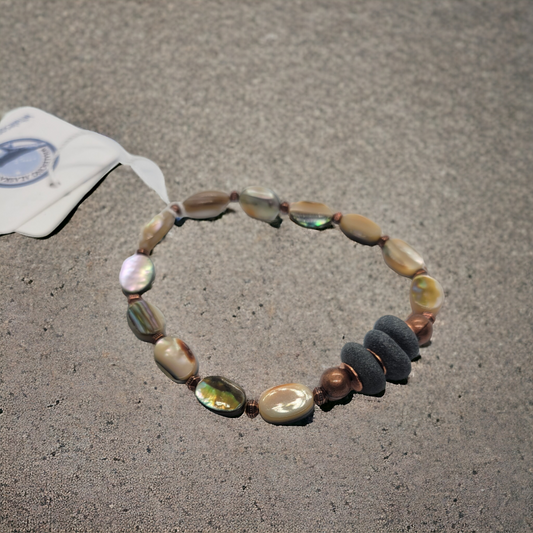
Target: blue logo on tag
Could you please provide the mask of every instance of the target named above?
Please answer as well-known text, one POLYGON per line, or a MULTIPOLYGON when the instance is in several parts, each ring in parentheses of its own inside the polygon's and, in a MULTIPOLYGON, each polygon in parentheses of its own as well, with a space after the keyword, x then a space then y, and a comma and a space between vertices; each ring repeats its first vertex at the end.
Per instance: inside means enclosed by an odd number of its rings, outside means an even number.
POLYGON ((28 185, 37 181, 45 177, 56 167, 59 157, 56 148, 48 142, 37 139, 18 139, 0 144, 0 187, 16 187, 28 185))

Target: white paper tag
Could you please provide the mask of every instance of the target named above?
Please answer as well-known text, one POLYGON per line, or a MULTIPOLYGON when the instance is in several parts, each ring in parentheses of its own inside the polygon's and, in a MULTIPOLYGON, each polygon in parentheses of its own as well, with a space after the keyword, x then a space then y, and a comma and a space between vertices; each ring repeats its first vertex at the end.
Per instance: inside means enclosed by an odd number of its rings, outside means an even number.
POLYGON ((131 155, 115 141, 97 133, 78 128, 54 116, 35 108, 26 107, 16 109, 6 114, 0 122, 0 234, 15 232, 34 237, 42 237, 51 233, 100 179, 119 164, 129 165, 146 184, 157 192, 165 203, 169 203, 163 174, 155 163, 143 157, 131 155))

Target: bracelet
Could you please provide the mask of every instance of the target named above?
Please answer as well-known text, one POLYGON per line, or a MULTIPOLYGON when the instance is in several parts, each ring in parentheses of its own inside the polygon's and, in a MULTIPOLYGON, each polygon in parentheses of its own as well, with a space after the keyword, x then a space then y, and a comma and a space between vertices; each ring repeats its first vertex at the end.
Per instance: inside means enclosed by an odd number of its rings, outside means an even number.
POLYGON ((313 413, 315 403, 320 406, 326 403, 341 400, 353 391, 369 395, 377 395, 385 390, 386 381, 397 382, 406 381, 411 371, 411 361, 419 356, 419 347, 430 342, 435 319, 444 301, 444 292, 439 282, 429 275, 422 257, 406 242, 383 235, 381 229, 376 223, 361 215, 334 213, 326 204, 303 201, 292 203, 282 202, 274 192, 266 187, 246 187, 241 193, 212 191, 198 193, 181 202, 172 203, 142 228, 137 253, 124 260, 119 277, 122 290, 128 299, 127 321, 132 331, 140 340, 154 344, 154 358, 158 367, 174 382, 186 384, 203 406, 218 414, 229 417, 238 417, 245 412, 251 419, 260 414, 265 421, 274 424, 291 424, 305 419, 313 413), (405 321, 391 315, 382 316, 366 335, 362 344, 348 342, 341 350, 341 364, 324 371, 316 388, 312 391, 305 385, 294 383, 275 386, 263 392, 258 400, 246 398, 245 391, 236 383, 222 376, 209 376, 202 379, 198 374, 198 360, 184 341, 176 337, 166 336, 164 318, 159 309, 142 298, 142 294, 150 289, 155 279, 155 270, 150 255, 155 246, 162 240, 177 220, 182 218, 203 219, 215 218, 224 213, 230 202, 238 202, 246 214, 251 217, 279 227, 281 213, 301 227, 320 230, 336 226, 351 240, 364 245, 380 247, 386 264, 398 274, 411 279, 410 298, 412 313, 405 321))

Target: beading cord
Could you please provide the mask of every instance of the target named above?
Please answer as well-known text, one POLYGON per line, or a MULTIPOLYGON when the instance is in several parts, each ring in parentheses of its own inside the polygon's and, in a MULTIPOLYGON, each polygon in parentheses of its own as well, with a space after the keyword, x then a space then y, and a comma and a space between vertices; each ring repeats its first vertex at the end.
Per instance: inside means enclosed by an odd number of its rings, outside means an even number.
POLYGON ((428 343, 432 336, 434 321, 444 301, 444 294, 440 283, 428 274, 423 258, 407 242, 384 235, 378 225, 362 215, 335 213, 325 204, 303 201, 292 203, 282 202, 272 190, 262 187, 246 187, 241 193, 212 191, 198 193, 181 202, 172 203, 142 228, 137 252, 123 262, 119 277, 121 287, 128 300, 127 321, 132 331, 140 340, 154 344, 154 359, 158 367, 174 382, 186 384, 203 406, 218 414, 229 417, 238 417, 245 412, 251 419, 260 414, 265 421, 274 424, 292 424, 310 416, 315 406, 340 400, 353 391, 369 395, 379 394, 385 389, 386 381, 397 382, 406 380, 411 372, 411 361, 419 356, 419 347, 428 343), (340 350, 341 365, 324 370, 317 387, 312 391, 307 386, 297 383, 278 385, 263 392, 258 400, 246 398, 246 393, 239 385, 222 376, 209 376, 202 379, 198 374, 198 361, 186 343, 177 337, 166 336, 164 318, 159 309, 142 298, 142 294, 151 288, 155 279, 155 270, 150 255, 155 246, 165 237, 178 218, 208 219, 217 217, 226 210, 230 202, 238 202, 248 216, 273 225, 279 224, 280 215, 284 214, 301 227, 320 230, 336 225, 351 240, 367 246, 380 246, 385 263, 398 274, 411 279, 410 300, 412 312, 405 321, 391 315, 382 316, 364 337, 363 345, 350 341, 340 350))

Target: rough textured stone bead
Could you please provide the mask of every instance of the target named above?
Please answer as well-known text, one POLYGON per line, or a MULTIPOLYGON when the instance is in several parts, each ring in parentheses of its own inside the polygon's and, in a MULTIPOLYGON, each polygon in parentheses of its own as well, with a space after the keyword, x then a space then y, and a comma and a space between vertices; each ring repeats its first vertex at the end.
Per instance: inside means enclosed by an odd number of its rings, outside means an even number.
POLYGON ((175 213, 168 209, 166 209, 157 215, 148 223, 142 229, 138 249, 144 249, 148 255, 157 244, 161 241, 174 225, 175 219, 175 213))
POLYGON ((323 229, 330 226, 334 213, 328 206, 322 203, 302 201, 290 204, 289 215, 290 219, 297 224, 303 227, 313 229, 323 229))
POLYGON ((246 401, 246 396, 245 392, 240 386, 226 378, 219 376, 208 376, 200 381, 196 387, 195 392, 196 397, 201 404, 208 409, 218 414, 229 417, 237 417, 243 414, 246 401))
POLYGON ((419 314, 429 313, 436 317, 444 301, 444 293, 441 285, 437 280, 426 274, 414 276, 411 284, 410 293, 410 300, 412 311, 419 314))
POLYGON ((119 275, 119 279, 122 290, 125 295, 137 294, 141 294, 150 289, 155 279, 155 269, 151 260, 148 256, 141 254, 136 254, 129 257, 124 261, 119 275))
POLYGON ((140 298, 129 304, 127 314, 127 320, 130 327, 134 334, 141 340, 147 342, 153 342, 153 336, 159 333, 165 334, 165 321, 161 312, 156 306, 145 301, 140 298))
POLYGON ((385 315, 375 322, 374 329, 385 333, 394 340, 407 355, 411 361, 419 355, 419 343, 415 334, 405 321, 392 315, 385 315))
POLYGON ((204 219, 216 217, 225 211, 230 201, 230 196, 226 193, 218 191, 205 191, 193 195, 184 201, 182 205, 184 211, 183 216, 194 219, 204 219))
POLYGON ((240 194, 239 201, 241 207, 246 214, 252 218, 267 222, 272 222, 277 218, 280 210, 280 201, 277 195, 271 190, 267 188, 258 186, 252 186, 244 189, 240 194))
POLYGON ((341 361, 351 367, 357 374, 362 384, 362 388, 361 393, 369 395, 374 395, 379 393, 385 389, 386 385, 386 379, 380 364, 370 352, 358 343, 351 342, 344 345, 341 352, 341 361))
POLYGON ((393 381, 398 381, 406 379, 409 375, 411 371, 411 360, 407 355, 395 341, 385 333, 375 329, 368 332, 365 337, 363 344, 366 349, 378 355, 387 371, 386 374, 386 380, 393 381))
POLYGON ((424 260, 412 246, 400 239, 388 239, 384 244, 382 248, 383 257, 387 265, 394 271, 400 275, 407 277, 412 277, 420 270, 425 268, 424 260))
POLYGON ((263 392, 259 399, 259 410, 260 414, 265 421, 273 424, 282 425, 291 424, 303 419, 310 415, 314 409, 314 404, 312 391, 304 385, 293 383, 273 387, 263 392))
POLYGON ((350 239, 364 245, 374 246, 378 243, 382 234, 380 226, 364 216, 356 214, 342 215, 339 226, 342 232, 350 239))
POLYGON ((428 316, 420 314, 412 314, 406 319, 406 323, 416 337, 418 342, 418 346, 423 346, 431 340, 433 332, 433 322, 428 316))
POLYGON ((189 378, 197 373, 199 366, 197 360, 186 343, 179 339, 174 337, 162 337, 156 343, 154 347, 154 359, 157 365, 167 377, 178 383, 185 383, 189 378))

